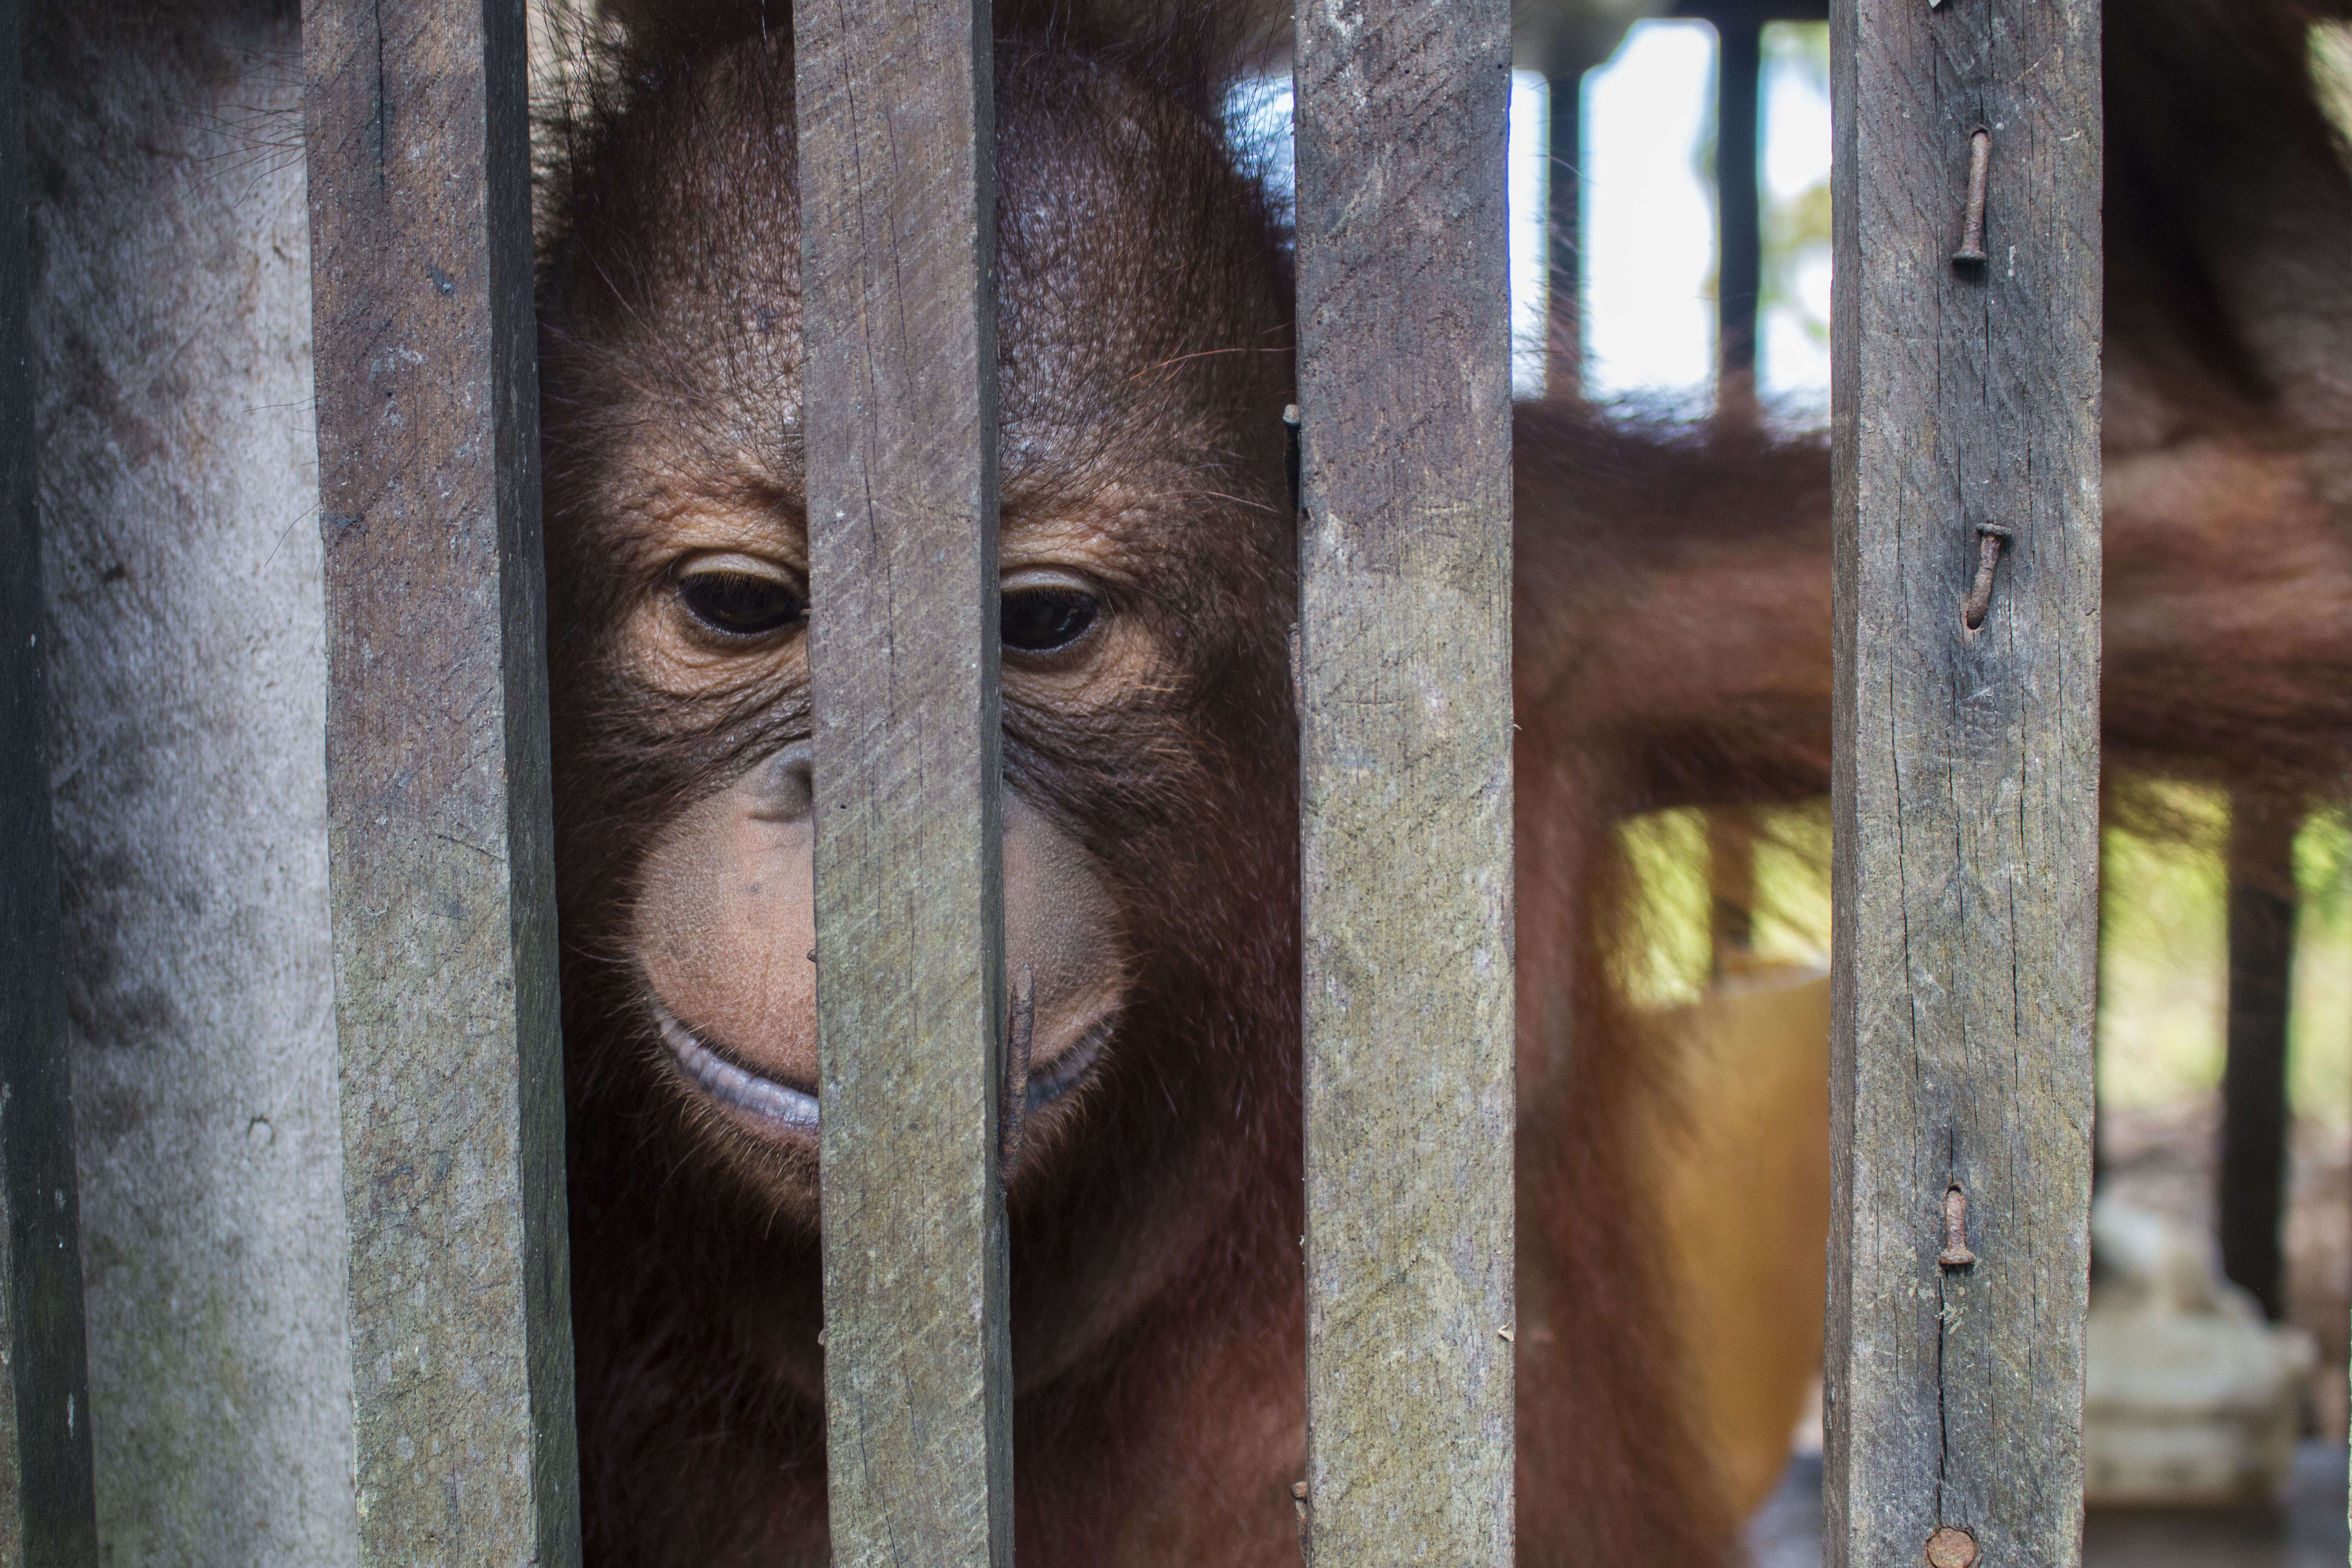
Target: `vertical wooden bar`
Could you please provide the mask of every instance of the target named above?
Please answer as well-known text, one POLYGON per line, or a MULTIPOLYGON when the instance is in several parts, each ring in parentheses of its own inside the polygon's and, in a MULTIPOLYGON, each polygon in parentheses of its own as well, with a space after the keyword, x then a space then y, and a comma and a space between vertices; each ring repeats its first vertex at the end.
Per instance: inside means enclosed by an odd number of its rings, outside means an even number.
POLYGON ((7 538, 0 570, 0 1568, 94 1568, 97 1560, 77 1180, 59 947, 59 890, 49 791, 41 540, 35 489, 35 422, 28 315, 31 286, 19 0, 0 0, 0 525, 7 538))
POLYGON ((1548 329, 1545 396, 1552 400, 1580 400, 1583 393, 1581 343, 1582 94, 1584 72, 1580 68, 1559 72, 1548 78, 1548 329))
POLYGON ((1725 807, 1708 810, 1706 818, 1710 936, 1714 972, 1718 976, 1736 967, 1753 952, 1757 898, 1757 814, 1745 808, 1725 807))
POLYGON ((1832 1121, 1836 1150, 1827 1359, 1826 1561, 1831 1566, 2077 1564, 2082 1511, 2081 1413, 2097 915, 2102 110, 2099 0, 1836 0, 1832 8, 1834 139, 1834 993, 1832 1121), (1980 261, 1964 260, 1974 132, 1990 136, 1980 261), (1980 630, 1968 627, 1962 601, 1986 589, 1980 630))
POLYGON ((524 0, 309 0, 304 15, 317 397, 329 658, 327 768, 362 1560, 366 1563, 569 1564, 579 1556, 545 673, 545 629, 527 134, 524 0))
POLYGON ((1717 178, 1718 203, 1718 409, 1727 414, 1752 413, 1761 268, 1759 121, 1762 17, 1759 11, 1740 6, 1717 13, 1717 178))
POLYGON ((1509 49, 1505 0, 1367 0, 1360 6, 1302 7, 1297 29, 1298 254, 1303 479, 1299 560, 1310 1561, 1321 1563, 1509 1564, 1514 1545, 1513 1268, 1514 992, 1511 731, 1511 426, 1504 169, 1509 49))
POLYGON ((2283 1320, 2286 1307, 2282 1238, 2289 1152, 2288 1043, 2297 901, 2294 851, 2297 825, 2292 811, 2242 793, 2232 803, 2229 853, 2227 1053, 2222 1085, 2223 1110, 2216 1197, 2220 1249, 2224 1276, 2253 1295, 2272 1321, 2283 1320))
POLYGON ((835 1564, 1010 1564, 1013 1550, 1006 1241, 997 1159, 1004 1022, 1000 847, 992 57, 986 0, 912 5, 795 7, 815 744, 817 951, 829 1507, 835 1564))

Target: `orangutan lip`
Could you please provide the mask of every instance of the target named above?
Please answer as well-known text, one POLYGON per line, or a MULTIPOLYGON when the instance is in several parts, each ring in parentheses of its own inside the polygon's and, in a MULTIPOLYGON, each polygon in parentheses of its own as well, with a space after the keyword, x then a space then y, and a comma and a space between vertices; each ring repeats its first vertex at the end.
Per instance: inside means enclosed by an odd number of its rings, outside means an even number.
POLYGON ((662 1038, 687 1076, 715 1099, 771 1123, 804 1134, 814 1134, 820 1124, 819 1100, 814 1094, 750 1070, 709 1048, 692 1031, 656 1004, 656 1011, 662 1038))
POLYGON ((1026 1084, 1024 1114, 1032 1114, 1074 1089, 1092 1070, 1111 1034, 1114 1019, 1106 1018, 1093 1026, 1080 1040, 1053 1061, 1033 1068, 1026 1084))
MULTIPOLYGON (((656 1000, 652 1005, 663 1041, 688 1077, 712 1098, 770 1123, 800 1134, 815 1134, 822 1124, 819 1097, 804 1089, 760 1074, 718 1053, 656 1000)), ((1113 1020, 1105 1019, 1087 1031, 1076 1045, 1031 1074, 1025 1089, 1025 1113, 1032 1114, 1074 1089, 1094 1068, 1112 1031, 1113 1020)))

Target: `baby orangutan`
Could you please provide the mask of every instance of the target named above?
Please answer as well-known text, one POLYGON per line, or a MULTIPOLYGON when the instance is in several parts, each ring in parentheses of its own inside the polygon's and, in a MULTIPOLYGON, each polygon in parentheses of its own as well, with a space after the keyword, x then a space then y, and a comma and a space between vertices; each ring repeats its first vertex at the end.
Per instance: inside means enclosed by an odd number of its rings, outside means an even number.
MULTIPOLYGON (((1142 47, 1073 12, 999 6, 996 79, 1007 965, 1034 973, 1035 1020, 1024 1139, 1010 1182, 1018 1554, 1028 1568, 1182 1563, 1289 1568, 1298 1552, 1290 1491, 1305 1463, 1296 731, 1286 658, 1297 571, 1281 410, 1292 397, 1290 287, 1279 226, 1218 129, 1215 41, 1169 25, 1142 47)), ((827 1554, 820 1304, 798 213, 789 17, 751 3, 632 8, 595 104, 567 126, 542 237, 542 378, 583 1484, 590 1562, 603 1565, 822 1564, 827 1554)), ((1737 1558, 1736 1523, 1689 1430, 1632 1141, 1659 1078, 1615 1020, 1606 983, 1615 820, 1654 805, 1790 800, 1825 788, 1829 714, 1827 458, 1816 445, 1618 428, 1574 408, 1521 410, 1515 689, 1519 723, 1519 1551, 1522 1563, 1711 1564, 1737 1558)), ((2134 457, 2116 469, 2108 725, 2137 762, 2192 768, 2234 752, 2297 789, 2341 764, 2352 605, 2338 500, 2316 436, 2262 431, 2243 387, 2222 411, 2192 355, 2162 396, 2181 413, 2144 462, 2189 466, 2249 512, 2253 550, 2222 545, 2191 496, 2134 457)))

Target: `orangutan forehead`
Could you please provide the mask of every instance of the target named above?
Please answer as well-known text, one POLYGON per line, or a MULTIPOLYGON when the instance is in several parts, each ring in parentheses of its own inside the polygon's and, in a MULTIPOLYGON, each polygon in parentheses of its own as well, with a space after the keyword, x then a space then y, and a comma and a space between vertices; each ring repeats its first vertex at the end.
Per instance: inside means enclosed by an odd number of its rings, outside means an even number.
MULTIPOLYGON (((613 439, 598 456, 606 545, 619 551, 670 552, 689 534, 698 549, 746 551, 791 561, 805 561, 806 471, 797 426, 774 432, 771 439, 742 439, 751 412, 699 410, 676 417, 635 417, 611 426, 613 439)), ((1097 547, 1122 552, 1174 544, 1192 533, 1206 518, 1230 510, 1234 483, 1228 463, 1202 459, 1206 438, 1199 432, 1155 428, 1122 437, 1101 427, 1049 430, 1025 426, 1003 432, 1003 526, 1008 542, 1017 537, 1039 548, 1055 542, 1064 554, 1091 554, 1097 547)))
MULTIPOLYGON (((1211 361, 1225 354, 1281 353, 1287 342, 1272 311, 1248 310, 1244 281, 1216 289, 1162 264, 1164 237, 1149 211, 1095 217, 1056 196, 1004 215, 996 318, 1002 416, 1008 426, 1068 426, 1119 420, 1129 410, 1156 408, 1224 377, 1211 361)), ((796 420, 803 344, 797 212, 730 226, 711 247, 646 280, 639 300, 617 325, 638 343, 637 358, 669 381, 770 406, 796 420)))
MULTIPOLYGON (((1078 498, 1115 478, 1153 475, 1158 489, 1223 468, 1232 458, 1237 425, 1269 400, 1244 395, 1267 379, 1264 354, 1281 355, 1281 342, 1234 343, 1172 330, 1142 289, 1096 292, 1053 289, 1051 274, 1010 272, 999 320, 999 415, 1001 473, 1008 505, 1078 498), (1228 374, 1228 361, 1256 362, 1247 377, 1228 374)), ((604 405, 596 420, 646 457, 641 470, 703 492, 741 485, 800 496, 804 481, 803 355, 798 295, 746 269, 733 279, 709 266, 660 296, 635 350, 610 355, 616 371, 578 390, 604 405)))
MULTIPOLYGON (((1233 169, 1216 133, 1189 110, 1104 71, 1064 62, 1004 71, 999 81, 997 156, 1000 401, 1010 459, 1166 419, 1173 407, 1213 408, 1265 377, 1263 356, 1286 354, 1287 333, 1258 195, 1233 169), (1228 363, 1234 356, 1260 356, 1255 367, 1228 363)), ((653 94, 628 111, 653 123, 615 138, 604 176, 584 183, 568 216, 568 327, 579 336, 625 350, 632 374, 573 389, 581 395, 698 405, 724 442, 797 430, 799 420, 801 213, 789 62, 781 53, 756 48, 704 64, 701 88, 653 94)))

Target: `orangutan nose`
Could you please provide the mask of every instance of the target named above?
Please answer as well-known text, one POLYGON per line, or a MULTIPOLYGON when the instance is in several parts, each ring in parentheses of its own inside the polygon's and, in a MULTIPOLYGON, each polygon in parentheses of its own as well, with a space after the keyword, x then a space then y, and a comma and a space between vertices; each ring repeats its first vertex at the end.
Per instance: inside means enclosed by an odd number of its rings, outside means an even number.
POLYGON ((745 782, 751 797, 749 814, 760 820, 793 824, 810 819, 814 807, 812 742, 804 741, 792 744, 758 765, 745 782))

